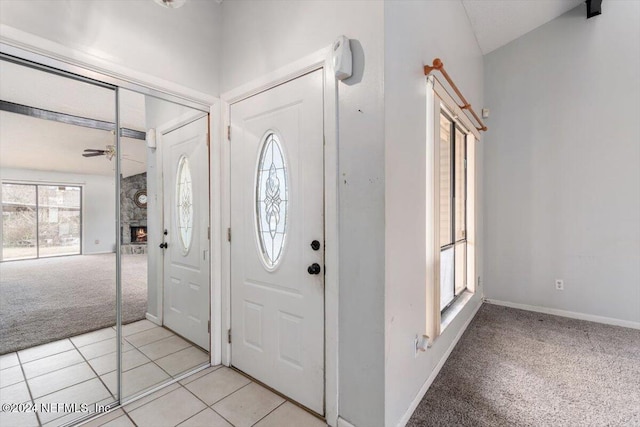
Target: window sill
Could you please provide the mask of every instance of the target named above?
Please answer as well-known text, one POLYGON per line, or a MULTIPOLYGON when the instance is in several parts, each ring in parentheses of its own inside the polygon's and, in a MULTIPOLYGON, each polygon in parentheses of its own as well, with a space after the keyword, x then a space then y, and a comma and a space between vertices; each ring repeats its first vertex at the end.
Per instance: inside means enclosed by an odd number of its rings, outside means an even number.
POLYGON ((441 316, 441 326, 440 328, 441 334, 445 329, 455 318, 463 309, 473 296, 474 295, 471 291, 466 290, 463 294, 459 296, 455 302, 449 307, 445 311, 441 316))

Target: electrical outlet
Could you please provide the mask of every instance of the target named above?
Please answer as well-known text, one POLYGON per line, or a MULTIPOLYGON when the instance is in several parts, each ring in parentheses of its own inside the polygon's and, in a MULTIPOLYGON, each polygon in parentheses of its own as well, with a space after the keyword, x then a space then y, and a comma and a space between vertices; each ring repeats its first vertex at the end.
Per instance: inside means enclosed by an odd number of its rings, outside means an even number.
POLYGON ((477 282, 477 286, 480 288, 482 285, 481 281, 481 277, 479 276, 478 275, 477 282))
POLYGON ((557 279, 556 278, 555 283, 556 290, 560 290, 560 291, 564 290, 564 283, 562 279, 557 279))
POLYGON ((95 242, 96 245, 100 244, 100 240, 96 239, 95 242))

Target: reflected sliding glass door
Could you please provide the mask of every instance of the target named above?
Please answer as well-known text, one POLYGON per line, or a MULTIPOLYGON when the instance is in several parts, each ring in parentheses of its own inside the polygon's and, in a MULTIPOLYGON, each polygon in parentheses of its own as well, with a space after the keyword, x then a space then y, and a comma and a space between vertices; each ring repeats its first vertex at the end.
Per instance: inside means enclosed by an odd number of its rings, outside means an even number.
POLYGON ((23 184, 2 182, 3 242, 2 260, 13 260, 65 255, 81 254, 81 231, 82 227, 81 210, 82 190, 80 186, 23 184))

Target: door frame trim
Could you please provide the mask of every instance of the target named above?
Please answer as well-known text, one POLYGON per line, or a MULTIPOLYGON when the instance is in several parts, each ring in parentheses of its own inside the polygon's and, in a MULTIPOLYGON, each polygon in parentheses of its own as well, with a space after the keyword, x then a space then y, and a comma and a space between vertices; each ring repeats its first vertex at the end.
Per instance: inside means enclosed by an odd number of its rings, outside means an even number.
MULTIPOLYGON (((222 177, 219 184, 221 209, 220 228, 217 232, 223 237, 230 226, 230 143, 225 132, 230 124, 230 105, 317 70, 324 70, 323 103, 324 120, 323 124, 324 140, 324 214, 325 240, 325 291, 324 296, 325 338, 325 374, 324 395, 326 420, 329 425, 336 426, 338 418, 338 329, 339 300, 338 210, 338 87, 329 46, 221 95, 220 128, 217 133, 219 145, 214 148, 220 152, 220 162, 212 165, 212 175, 222 177)), ((212 339, 215 335, 218 340, 215 346, 214 362, 219 362, 227 366, 231 365, 231 347, 222 331, 226 331, 231 328, 231 258, 229 242, 225 238, 221 243, 220 280, 213 280, 216 304, 212 319, 218 319, 212 331, 212 339)))

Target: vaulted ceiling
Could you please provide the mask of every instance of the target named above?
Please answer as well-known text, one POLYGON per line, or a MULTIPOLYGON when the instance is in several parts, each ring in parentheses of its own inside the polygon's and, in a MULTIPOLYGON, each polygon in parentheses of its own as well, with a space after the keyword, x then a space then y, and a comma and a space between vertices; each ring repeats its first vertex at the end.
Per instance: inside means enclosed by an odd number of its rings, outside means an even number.
POLYGON ((461 0, 466 11, 480 47, 483 54, 487 54, 565 13, 581 4, 584 8, 584 0, 461 0))

